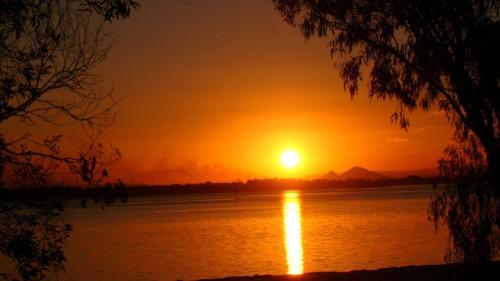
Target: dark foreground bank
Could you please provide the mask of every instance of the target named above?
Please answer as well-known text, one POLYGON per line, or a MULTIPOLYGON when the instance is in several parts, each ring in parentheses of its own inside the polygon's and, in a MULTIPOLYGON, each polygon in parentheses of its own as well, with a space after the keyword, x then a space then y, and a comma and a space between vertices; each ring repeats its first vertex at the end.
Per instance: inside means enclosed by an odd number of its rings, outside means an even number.
POLYGON ((219 279, 204 279, 202 280, 246 281, 244 280, 255 281, 271 281, 294 280, 302 280, 321 281, 325 280, 340 281, 397 281, 422 281, 427 280, 431 281, 460 280, 500 280, 500 263, 499 261, 480 265, 436 265, 418 266, 396 267, 373 270, 359 270, 347 272, 328 272, 306 273, 302 275, 293 276, 285 275, 278 276, 264 275, 236 277, 230 277, 219 279))

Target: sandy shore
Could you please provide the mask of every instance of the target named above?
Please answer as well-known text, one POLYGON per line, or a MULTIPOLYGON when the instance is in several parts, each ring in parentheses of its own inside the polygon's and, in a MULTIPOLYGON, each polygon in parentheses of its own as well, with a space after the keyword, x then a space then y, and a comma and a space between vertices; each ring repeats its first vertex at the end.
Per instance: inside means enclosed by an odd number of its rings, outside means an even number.
POLYGON ((324 272, 306 273, 302 275, 294 276, 283 275, 279 276, 264 275, 233 277, 229 277, 218 279, 204 279, 202 280, 246 281, 244 280, 259 281, 305 280, 312 280, 352 281, 401 281, 405 281, 448 280, 500 280, 500 261, 487 264, 462 266, 460 265, 438 265, 416 266, 396 267, 373 270, 359 270, 347 272, 324 272))

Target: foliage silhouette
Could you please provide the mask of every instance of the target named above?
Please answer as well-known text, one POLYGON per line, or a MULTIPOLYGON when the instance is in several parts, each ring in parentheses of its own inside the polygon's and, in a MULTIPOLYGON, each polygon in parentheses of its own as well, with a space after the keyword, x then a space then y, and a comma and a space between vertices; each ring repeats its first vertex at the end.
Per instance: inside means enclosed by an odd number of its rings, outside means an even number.
POLYGON ((72 229, 72 227, 64 222, 61 218, 63 207, 60 201, 38 199, 33 198, 29 199, 25 199, 21 202, 3 202, 0 206, 0 252, 10 258, 14 264, 14 272, 10 273, 6 272, 0 274, 3 280, 17 280, 14 278, 20 278, 23 280, 45 280, 52 277, 64 269, 65 256, 63 251, 67 239, 72 229))
MULTIPOLYGON (((44 122, 57 125, 72 122, 80 122, 89 140, 80 139, 80 150, 77 157, 62 154, 61 146, 65 135, 49 136, 42 140, 33 139, 29 132, 19 137, 8 139, 5 130, 0 137, 0 174, 2 182, 0 193, 7 182, 19 187, 38 188, 47 186, 52 176, 62 169, 61 164, 65 164, 67 170, 75 174, 90 188, 100 188, 108 174, 105 165, 119 158, 121 154, 114 148, 108 149, 98 142, 100 131, 113 123, 115 106, 118 100, 112 95, 99 89, 100 78, 92 72, 105 58, 112 44, 111 38, 103 31, 104 23, 128 17, 133 9, 138 7, 138 0, 0 0, 0 124, 19 121, 32 125, 44 122)), ((10 258, 17 272, 17 277, 5 273, 0 275, 4 279, 43 280, 64 269, 64 245, 72 228, 62 221, 63 202, 42 199, 38 197, 21 200, 7 200, 4 195, 0 200, 0 254, 10 258)), ((112 203, 110 188, 122 189, 123 184, 105 185, 95 198, 103 204, 112 203)))
POLYGON ((496 257, 500 250, 500 224, 499 220, 500 206, 498 199, 494 194, 487 172, 487 164, 477 139, 471 136, 465 141, 461 140, 445 148, 445 158, 440 161, 440 172, 446 184, 439 186, 435 186, 435 193, 429 206, 428 215, 435 223, 437 228, 442 220, 448 227, 451 244, 446 253, 445 258, 447 262, 463 262, 467 263, 478 262, 485 262, 496 257))
MULTIPOLYGON (((448 148, 445 153, 444 163, 452 163, 449 167, 458 168, 452 174, 467 181, 448 187, 448 192, 437 194, 431 206, 433 219, 442 218, 452 230, 452 236, 457 253, 455 257, 467 262, 480 261, 496 252, 496 242, 472 247, 463 241, 478 238, 479 233, 484 236, 479 240, 494 237, 494 231, 483 219, 483 208, 495 210, 493 215, 488 217, 499 227, 500 208, 490 206, 488 200, 462 200, 461 196, 479 199, 486 185, 496 199, 500 196, 500 70, 500 5, 497 0, 418 1, 378 0, 273 0, 276 8, 287 22, 298 27, 306 38, 316 36, 328 38, 331 55, 340 60, 340 74, 344 82, 344 86, 354 97, 358 92, 363 73, 368 76, 369 97, 394 100, 398 105, 391 119, 405 129, 409 127, 408 113, 419 107, 426 110, 436 107, 445 112, 450 123, 455 129, 455 139, 463 145, 471 145, 470 139, 475 139, 480 147, 477 152, 484 155, 485 162, 477 179, 471 180, 469 171, 459 168, 468 157, 475 160, 476 154, 468 154, 473 147, 469 148, 462 157, 451 157, 454 149, 448 148), (473 217, 483 230, 473 235, 463 236, 457 231, 467 232, 471 220, 459 215, 454 217, 447 211, 460 209, 467 213, 474 210, 479 211, 473 217), (479 252, 469 256, 473 248, 479 252)), ((450 176, 448 168, 442 176, 450 176)), ((495 198, 493 205, 499 205, 495 198)))

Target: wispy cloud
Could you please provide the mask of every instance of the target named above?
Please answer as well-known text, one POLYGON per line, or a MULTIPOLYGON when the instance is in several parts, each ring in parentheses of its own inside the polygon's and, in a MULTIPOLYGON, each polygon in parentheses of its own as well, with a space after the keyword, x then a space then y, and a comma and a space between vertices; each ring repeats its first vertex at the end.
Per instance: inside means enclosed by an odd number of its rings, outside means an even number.
POLYGON ((392 137, 394 138, 390 138, 385 141, 393 143, 405 142, 410 141, 410 138, 400 137, 392 137))
POLYGON ((193 160, 177 161, 166 158, 160 158, 157 162, 153 163, 150 168, 138 164, 138 161, 127 160, 118 162, 112 169, 111 176, 111 180, 122 180, 129 184, 152 184, 197 183, 209 181, 216 182, 222 182, 245 181, 258 176, 245 170, 225 166, 221 164, 203 164, 193 160))
POLYGON ((437 116, 441 115, 445 115, 445 111, 441 110, 435 110, 431 111, 431 114, 434 115, 439 115, 437 116))
POLYGON ((430 128, 430 126, 424 126, 426 127, 421 127, 413 128, 412 131, 417 132, 421 132, 426 130, 430 128))

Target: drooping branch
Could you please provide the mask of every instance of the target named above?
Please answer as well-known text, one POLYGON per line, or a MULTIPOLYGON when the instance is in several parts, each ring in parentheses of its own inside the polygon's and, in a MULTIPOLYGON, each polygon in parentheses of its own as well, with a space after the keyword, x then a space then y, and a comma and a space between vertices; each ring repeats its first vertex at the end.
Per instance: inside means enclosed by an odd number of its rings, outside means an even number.
MULTIPOLYGON (((364 72, 360 71, 361 64, 371 67, 369 86, 370 95, 384 99, 393 98, 410 110, 418 106, 425 110, 437 104, 450 115, 457 130, 467 133, 470 128, 479 137, 482 143, 495 143, 499 146, 500 123, 496 112, 500 112, 499 96, 500 92, 498 82, 500 78, 498 67, 494 70, 491 66, 499 64, 498 56, 494 50, 500 48, 498 27, 499 25, 500 5, 494 1, 482 0, 465 0, 452 3, 444 2, 414 1, 410 3, 398 1, 361 0, 357 1, 314 0, 274 0, 275 6, 287 22, 298 27, 307 39, 315 35, 329 39, 332 55, 345 60, 341 65, 342 78, 352 94, 358 91, 357 84, 364 72), (493 61, 483 63, 485 56, 489 56, 493 61), (483 30, 489 30, 490 34, 485 34, 483 30), (485 40, 483 45, 477 40, 485 40), (491 48, 483 48, 487 44, 491 48)), ((402 127, 406 127, 407 122, 401 122, 402 127)))

